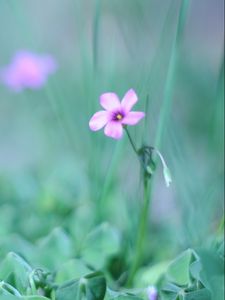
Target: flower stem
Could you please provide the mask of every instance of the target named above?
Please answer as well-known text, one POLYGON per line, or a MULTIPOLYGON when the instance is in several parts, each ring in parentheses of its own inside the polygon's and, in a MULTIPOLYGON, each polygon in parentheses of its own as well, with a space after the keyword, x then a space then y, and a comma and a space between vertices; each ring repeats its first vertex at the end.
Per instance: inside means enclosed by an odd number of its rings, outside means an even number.
POLYGON ((134 277, 141 263, 141 262, 143 255, 143 250, 144 242, 146 237, 146 233, 148 220, 149 211, 151 196, 150 198, 151 187, 151 183, 152 181, 147 178, 144 178, 143 182, 144 192, 144 202, 141 211, 138 229, 136 242, 135 247, 135 254, 133 259, 129 276, 127 281, 127 285, 130 286, 132 285, 134 277))
POLYGON ((134 151, 137 155, 138 157, 138 152, 136 147, 134 143, 128 130, 127 127, 124 127, 124 128, 126 132, 131 145, 134 151))
MULTIPOLYGON (((140 266, 143 255, 143 248, 146 235, 147 224, 148 222, 148 217, 150 202, 151 198, 150 197, 151 183, 152 181, 150 179, 146 174, 144 170, 143 182, 144 198, 144 199, 140 215, 139 223, 135 245, 135 251, 134 258, 132 262, 131 268, 127 282, 127 284, 129 287, 132 283, 137 270, 138 270, 139 266, 140 266)), ((144 168, 142 161, 140 160, 140 156, 138 151, 127 128, 125 127, 124 127, 132 147, 137 156, 137 157, 140 162, 141 168, 144 168)))

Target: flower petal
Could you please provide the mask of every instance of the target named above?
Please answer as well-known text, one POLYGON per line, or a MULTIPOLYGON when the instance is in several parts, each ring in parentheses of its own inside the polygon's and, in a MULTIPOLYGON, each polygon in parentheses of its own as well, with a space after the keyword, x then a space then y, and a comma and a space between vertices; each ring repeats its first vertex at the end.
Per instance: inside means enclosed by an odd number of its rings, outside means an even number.
POLYGON ((116 109, 120 109, 121 106, 120 101, 118 97, 115 93, 105 93, 100 96, 100 103, 102 107, 109 111, 112 111, 116 109))
POLYGON ((11 66, 8 67, 4 69, 0 70, 0 81, 11 89, 16 92, 20 92, 23 88, 23 84, 22 83, 19 75, 17 71, 11 66))
POLYGON ((130 89, 125 95, 122 100, 121 105, 126 112, 129 112, 134 105, 138 100, 138 98, 134 90, 132 89, 130 89))
POLYGON ((92 131, 96 131, 100 129, 105 126, 109 119, 108 114, 106 111, 98 111, 100 112, 96 112, 92 117, 89 122, 89 126, 92 131))
POLYGON ((122 123, 122 124, 131 125, 136 125, 145 115, 145 113, 143 112, 138 112, 132 111, 134 112, 130 112, 123 118, 122 123))
POLYGON ((104 131, 105 135, 106 135, 115 139, 119 139, 122 138, 123 132, 123 127, 121 123, 119 122, 114 121, 110 121, 110 123, 109 121, 105 127, 104 131))

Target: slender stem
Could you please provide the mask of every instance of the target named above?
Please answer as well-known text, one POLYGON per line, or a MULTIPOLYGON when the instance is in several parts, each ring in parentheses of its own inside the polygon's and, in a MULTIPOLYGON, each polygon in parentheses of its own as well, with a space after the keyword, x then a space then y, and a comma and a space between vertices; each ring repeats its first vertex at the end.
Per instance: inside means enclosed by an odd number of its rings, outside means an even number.
POLYGON ((94 70, 95 72, 98 66, 98 53, 99 35, 100 23, 101 5, 101 0, 96 0, 95 14, 94 18, 93 27, 93 56, 94 70))
POLYGON ((151 185, 151 181, 148 180, 150 179, 144 178, 143 182, 144 188, 144 201, 141 212, 140 217, 135 248, 135 254, 133 259, 132 262, 130 273, 127 281, 127 285, 130 286, 132 285, 134 277, 141 263, 141 262, 143 255, 143 249, 144 243, 146 236, 147 225, 148 221, 149 209, 151 197, 150 198, 151 185))
MULTIPOLYGON (((164 96, 163 108, 160 115, 158 129, 155 140, 155 145, 157 149, 160 146, 168 115, 168 111, 170 110, 172 99, 172 95, 175 79, 176 70, 177 64, 177 58, 178 48, 182 35, 186 19, 187 11, 189 0, 183 0, 181 4, 176 35, 173 45, 172 50, 168 71, 164 96)), ((135 276, 136 272, 140 266, 143 255, 143 249, 147 226, 149 209, 151 197, 150 198, 150 193, 152 181, 144 176, 143 185, 144 183, 144 201, 141 212, 139 225, 137 235, 136 245, 134 258, 132 262, 130 273, 127 282, 128 286, 131 285, 135 276)), ((127 129, 125 128, 129 139, 133 149, 138 156, 138 152, 133 142, 127 129)))
POLYGON ((127 127, 124 127, 125 130, 129 139, 131 145, 135 153, 138 155, 138 152, 136 147, 134 143, 128 130, 127 127))
MULTIPOLYGON (((150 186, 151 180, 150 182, 149 178, 144 176, 143 180, 144 198, 144 202, 141 211, 139 222, 135 246, 135 251, 134 258, 132 262, 130 273, 127 281, 128 287, 132 284, 134 277, 141 263, 141 262, 143 255, 143 247, 145 239, 146 232, 148 219, 148 215, 150 203, 150 186)), ((128 127, 124 127, 125 130, 129 139, 131 145, 140 162, 141 166, 142 169, 143 167, 142 161, 139 158, 139 154, 137 149, 127 128, 128 127)))
POLYGON ((116 144, 116 146, 112 154, 112 158, 110 163, 107 169, 108 169, 108 171, 105 176, 104 179, 100 195, 98 201, 99 206, 97 210, 97 221, 98 223, 103 221, 103 216, 104 218, 106 217, 106 213, 104 209, 105 206, 108 198, 107 195, 109 191, 112 181, 112 177, 115 171, 115 168, 117 164, 118 166, 118 161, 120 157, 122 143, 118 143, 120 144, 116 144))

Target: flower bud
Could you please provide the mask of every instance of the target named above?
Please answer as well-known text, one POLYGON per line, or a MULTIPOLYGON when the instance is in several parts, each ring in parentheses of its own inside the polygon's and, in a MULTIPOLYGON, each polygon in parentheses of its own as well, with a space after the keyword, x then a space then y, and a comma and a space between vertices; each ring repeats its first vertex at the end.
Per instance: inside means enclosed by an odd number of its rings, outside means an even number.
POLYGON ((146 291, 147 293, 148 300, 157 300, 158 298, 158 294, 157 290, 155 286, 149 286, 146 291))

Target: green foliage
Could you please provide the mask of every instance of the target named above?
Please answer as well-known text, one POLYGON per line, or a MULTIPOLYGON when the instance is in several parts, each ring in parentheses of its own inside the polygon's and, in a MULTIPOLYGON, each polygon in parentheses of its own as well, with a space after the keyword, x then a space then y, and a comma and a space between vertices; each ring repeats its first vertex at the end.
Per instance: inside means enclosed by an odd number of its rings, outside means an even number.
POLYGON ((14 285, 16 288, 20 293, 24 293, 26 291, 29 281, 29 275, 32 269, 31 268, 26 261, 16 254, 12 252, 11 251, 1 263, 0 266, 0 278, 5 281, 12 285, 14 285))
POLYGON ((172 262, 168 268, 167 273, 168 281, 170 281, 178 285, 182 286, 189 285, 190 283, 190 278, 189 269, 191 262, 194 258, 194 254, 192 250, 187 250, 187 251, 183 253, 173 262, 172 262))
POLYGON ((96 272, 87 275, 78 280, 75 280, 71 281, 59 286, 56 291, 56 300, 73 300, 71 299, 78 300, 83 298, 83 297, 88 300, 103 300, 105 295, 106 289, 106 281, 103 274, 100 272, 96 272))
POLYGON ((102 269, 106 264, 108 259, 119 252, 120 248, 120 239, 118 231, 114 228, 110 227, 108 223, 104 223, 89 233, 83 245, 82 256, 86 262, 92 266, 96 269, 102 269))
POLYGON ((70 280, 72 278, 79 278, 90 273, 91 270, 87 266, 81 259, 71 259, 62 264, 57 270, 56 272, 56 276, 55 280, 57 284, 61 284, 66 281, 70 280))
MULTIPOLYGON (((40 268, 36 269, 32 268, 23 258, 14 253, 9 253, 0 265, 0 299, 5 299, 4 297, 27 300, 32 299, 37 300, 42 299, 71 300, 75 299, 104 300, 137 300, 146 299, 147 294, 146 290, 146 286, 140 289, 134 290, 130 290, 112 291, 108 286, 105 275, 101 272, 97 271, 93 272, 81 259, 72 259, 68 260, 57 269, 50 272, 40 268)), ((214 247, 210 250, 200 250, 196 251, 189 249, 181 254, 169 264, 165 263, 151 268, 147 268, 137 275, 136 284, 137 286, 147 282, 158 287, 161 300, 210 300, 214 299, 223 300, 224 290, 223 285, 224 259, 220 254, 220 247, 217 251, 214 247)), ((61 242, 64 241, 64 235, 61 235, 61 242)), ((99 226, 94 232, 99 232, 99 226)), ((51 256, 55 256, 54 251, 51 256)))
POLYGON ((190 249, 188 249, 175 259, 169 266, 160 284, 161 286, 161 292, 162 300, 182 300, 201 299, 207 300, 218 299, 222 300, 224 293, 223 277, 224 273, 224 259, 214 252, 215 249, 206 252, 201 250, 196 252, 190 249))
POLYGON ((206 1, 203 10, 198 1, 179 0, 161 1, 140 0, 86 1, 80 0, 50 1, 7 0, 0 3, 0 72, 17 50, 26 49, 39 53, 49 53, 57 60, 58 68, 42 89, 14 93, 0 82, 0 300, 147 300, 146 288, 151 285, 157 287, 159 294, 158 300, 224 300, 224 204, 224 78, 223 37, 219 25, 222 19, 223 1, 206 1), (90 132, 88 125, 89 118, 99 106, 98 99, 103 92, 112 91, 121 96, 130 88, 134 88, 140 98, 135 109, 147 112, 145 120, 130 130, 146 168, 146 172, 152 180, 152 204, 149 211, 144 210, 148 222, 140 266, 135 274, 131 290, 126 285, 134 258, 135 242, 144 192, 139 187, 139 163, 130 151, 126 137, 119 141, 108 140, 102 132, 90 132), (169 189, 165 187, 157 162, 143 151, 149 146, 158 147, 166 161, 170 171, 164 165, 164 175, 168 183, 173 179, 169 189))
POLYGON ((168 261, 164 262, 160 262, 152 266, 148 266, 143 268, 137 272, 136 279, 135 278, 136 285, 138 285, 142 287, 148 286, 149 284, 154 285, 158 284, 157 283, 166 271, 170 262, 168 261))
POLYGON ((54 270, 54 268, 58 268, 61 264, 63 260, 64 261, 68 259, 72 256, 72 246, 71 241, 64 231, 60 228, 56 228, 46 237, 42 239, 38 242, 36 254, 36 259, 38 263, 50 269, 50 270, 54 270), (53 257, 52 253, 56 253, 53 257))

